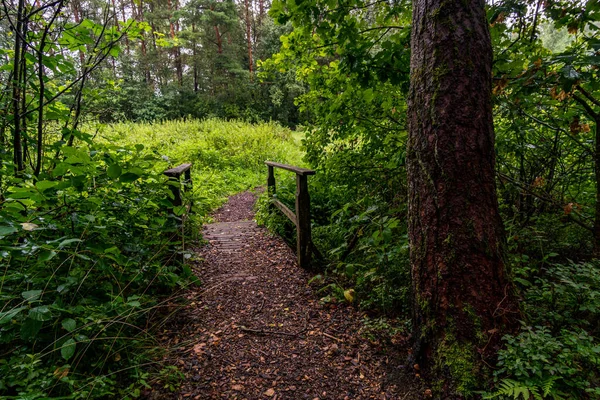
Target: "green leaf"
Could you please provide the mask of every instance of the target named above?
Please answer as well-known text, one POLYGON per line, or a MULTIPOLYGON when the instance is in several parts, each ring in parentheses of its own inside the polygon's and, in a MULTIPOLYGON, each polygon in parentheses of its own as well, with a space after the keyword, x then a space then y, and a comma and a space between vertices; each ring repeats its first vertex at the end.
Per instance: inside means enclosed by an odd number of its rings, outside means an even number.
POLYGON ((28 317, 21 326, 20 335, 21 333, 21 339, 26 340, 33 339, 39 332, 43 325, 43 321, 35 320, 28 317))
POLYGON ((38 261, 43 262, 49 261, 51 259, 58 254, 54 251, 48 250, 41 250, 38 256, 38 261))
POLYGON ((40 181, 35 184, 37 189, 43 192, 44 191, 51 188, 56 186, 59 182, 55 181, 40 181))
POLYGON ((184 214, 186 210, 186 206, 182 205, 183 206, 178 206, 173 208, 173 212, 176 216, 180 216, 184 214))
POLYGON ((68 360, 74 355, 76 347, 76 341, 73 339, 69 339, 62 345, 61 350, 61 356, 62 356, 64 360, 68 360))
POLYGON ((67 239, 61 242, 58 246, 59 249, 61 249, 72 243, 79 242, 83 241, 80 239, 73 238, 71 239, 67 239))
POLYGON ((128 183, 133 182, 139 178, 141 176, 140 175, 130 172, 126 172, 125 174, 121 175, 119 179, 121 182, 128 183))
POLYGON ((0 325, 10 322, 12 319, 14 317, 21 311, 27 308, 28 307, 19 307, 7 311, 5 312, 0 312, 0 325))
POLYGON ((0 226, 0 236, 4 236, 17 232, 17 229, 11 226, 0 226))
POLYGON ((32 290, 28 291, 25 291, 21 294, 23 298, 27 301, 31 302, 36 300, 41 296, 42 292, 42 290, 32 290))
POLYGON ((115 246, 112 246, 112 247, 105 249, 104 252, 106 254, 114 254, 118 255, 120 254, 120 250, 115 246))
POLYGON ((107 170, 107 174, 111 179, 115 179, 120 177, 122 173, 122 169, 119 165, 115 164, 113 164, 109 166, 107 170))
POLYGON ((76 321, 70 318, 66 318, 68 319, 64 319, 61 324, 63 328, 69 332, 71 332, 76 329, 76 321))
POLYGON ((52 315, 48 307, 46 306, 40 306, 31 309, 28 314, 28 317, 34 320, 39 321, 48 321, 48 320, 52 319, 52 315))

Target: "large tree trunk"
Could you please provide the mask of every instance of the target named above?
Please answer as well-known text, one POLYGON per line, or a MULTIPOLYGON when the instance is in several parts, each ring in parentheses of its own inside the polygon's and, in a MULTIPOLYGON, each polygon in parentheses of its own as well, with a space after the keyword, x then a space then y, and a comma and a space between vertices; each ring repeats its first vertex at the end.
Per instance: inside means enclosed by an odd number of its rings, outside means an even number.
POLYGON ((483 0, 414 0, 413 5, 411 79, 409 102, 408 176, 409 182, 409 231, 414 302, 414 358, 438 383, 437 387, 447 395, 472 390, 484 375, 482 358, 491 363, 499 347, 502 334, 514 328, 518 311, 505 270, 503 259, 503 226, 498 210, 494 171, 494 138, 491 101, 491 73, 492 51, 483 0))

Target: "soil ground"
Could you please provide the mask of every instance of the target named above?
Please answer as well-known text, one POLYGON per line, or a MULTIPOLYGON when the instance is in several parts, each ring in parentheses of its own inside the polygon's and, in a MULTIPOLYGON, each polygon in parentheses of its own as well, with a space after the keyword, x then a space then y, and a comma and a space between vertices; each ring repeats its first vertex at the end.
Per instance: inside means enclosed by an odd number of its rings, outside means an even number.
POLYGON ((422 397, 405 370, 406 338, 399 334, 390 337, 385 330, 367 331, 363 323, 366 314, 347 304, 322 304, 318 291, 309 282, 312 275, 297 266, 294 252, 279 238, 273 236, 253 221, 254 193, 246 192, 232 197, 223 207, 214 213, 216 222, 204 227, 204 238, 210 243, 196 250, 199 258, 194 271, 203 284, 186 292, 187 305, 179 310, 163 329, 159 339, 168 351, 166 362, 176 366, 186 378, 176 392, 166 392, 163 385, 145 395, 151 399, 415 399, 422 397))

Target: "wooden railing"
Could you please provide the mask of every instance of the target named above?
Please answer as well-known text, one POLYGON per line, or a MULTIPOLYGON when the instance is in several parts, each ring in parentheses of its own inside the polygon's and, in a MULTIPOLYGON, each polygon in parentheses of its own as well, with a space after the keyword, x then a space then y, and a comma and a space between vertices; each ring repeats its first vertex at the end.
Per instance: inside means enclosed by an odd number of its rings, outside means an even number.
POLYGON ((312 253, 316 250, 312 242, 311 233, 310 198, 308 190, 307 177, 315 174, 315 171, 289 165, 268 161, 264 162, 268 167, 267 191, 273 206, 280 210, 295 224, 297 232, 297 254, 298 264, 303 268, 307 269, 311 268, 311 263, 312 253), (274 168, 279 168, 296 173, 296 192, 295 213, 284 204, 275 198, 276 190, 276 185, 274 172, 274 168))
POLYGON ((182 193, 182 189, 187 190, 191 189, 192 185, 191 175, 191 171, 192 163, 186 163, 170 169, 164 171, 164 175, 168 176, 171 181, 176 181, 180 183, 176 185, 170 185, 170 188, 173 193, 174 197, 173 204, 175 206, 180 206, 183 204, 182 193), (184 175, 184 179, 181 183, 181 176, 184 175))

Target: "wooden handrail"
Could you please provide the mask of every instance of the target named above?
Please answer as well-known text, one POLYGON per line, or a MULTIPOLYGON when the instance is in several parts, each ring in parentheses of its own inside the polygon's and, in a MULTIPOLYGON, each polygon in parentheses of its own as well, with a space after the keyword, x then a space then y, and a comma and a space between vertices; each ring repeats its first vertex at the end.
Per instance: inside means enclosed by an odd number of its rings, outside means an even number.
POLYGON ((175 206, 181 206, 183 203, 181 191, 181 188, 192 188, 191 171, 192 163, 186 163, 170 169, 163 171, 164 175, 168 176, 170 181, 177 181, 179 184, 181 181, 181 175, 184 174, 184 180, 183 185, 170 185, 170 188, 173 193, 174 197, 173 204, 175 206))
POLYGON ((311 233, 310 198, 308 190, 307 177, 315 174, 315 171, 290 165, 267 161, 265 163, 268 167, 267 190, 273 206, 280 210, 295 224, 297 232, 297 255, 298 263, 302 268, 309 269, 311 266, 311 259, 313 251, 316 250, 312 242, 311 233), (296 173, 296 195, 295 214, 288 207, 278 200, 273 198, 276 192, 274 168, 279 168, 296 173))
POLYGON ((170 177, 180 178, 178 177, 180 177, 182 173, 186 172, 186 176, 188 175, 192 165, 191 163, 185 163, 173 168, 164 171, 164 174, 170 177))
POLYGON ((303 168, 289 165, 270 161, 265 161, 266 166, 281 168, 289 171, 294 172, 298 175, 304 176, 307 175, 315 175, 316 172, 313 170, 303 168))

